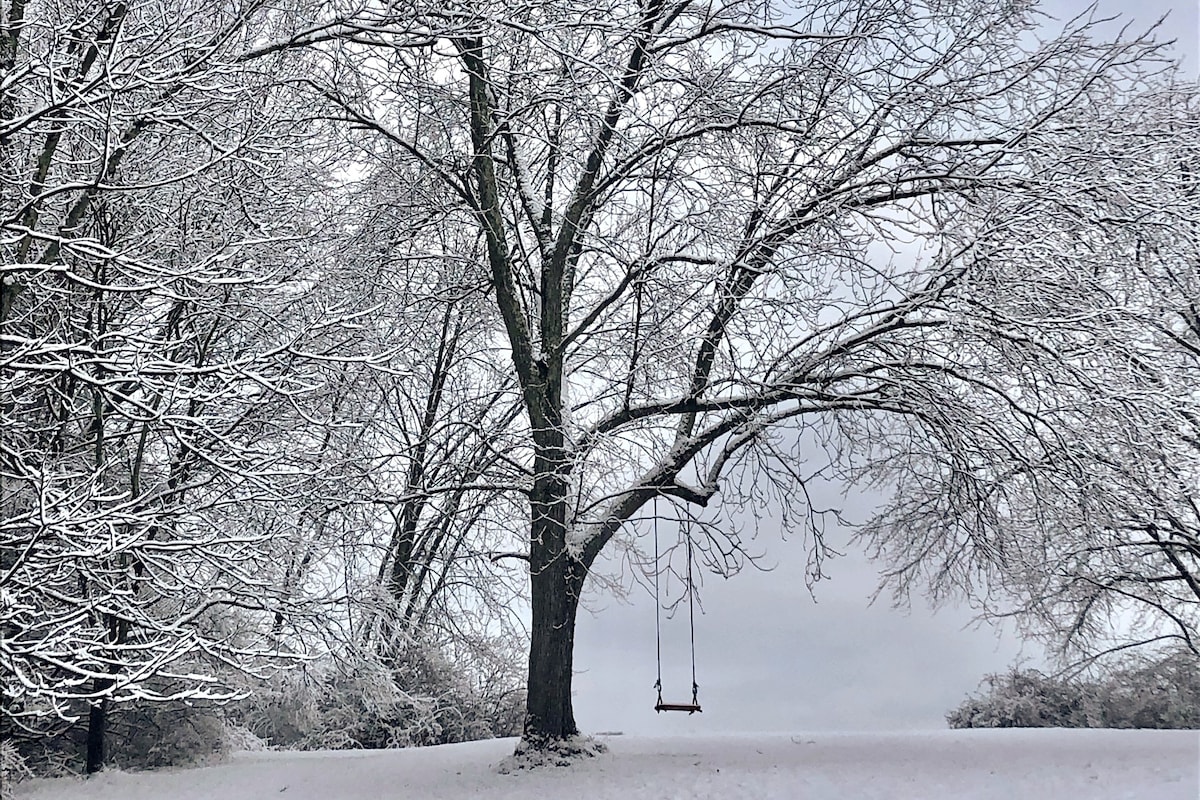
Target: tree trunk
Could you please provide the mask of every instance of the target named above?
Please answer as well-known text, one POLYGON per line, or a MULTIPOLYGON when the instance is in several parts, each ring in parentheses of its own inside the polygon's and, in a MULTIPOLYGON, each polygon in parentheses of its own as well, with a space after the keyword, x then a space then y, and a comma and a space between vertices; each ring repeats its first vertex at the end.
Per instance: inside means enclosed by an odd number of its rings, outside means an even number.
POLYGON ((527 742, 541 744, 570 737, 579 732, 573 715, 572 692, 574 635, 580 587, 584 573, 582 565, 564 555, 532 576, 532 622, 527 694, 527 711, 524 733, 527 742))
MULTIPOLYGON (((115 677, 104 678, 96 677, 93 681, 93 688, 98 698, 91 706, 89 711, 86 744, 86 760, 85 773, 90 775, 100 771, 105 766, 107 755, 107 724, 111 701, 108 694, 116 684, 115 677)), ((118 647, 128 641, 129 625, 109 615, 107 621, 112 643, 118 647)), ((118 671, 115 656, 114 661, 109 673, 115 676, 118 671)))
POLYGON ((556 426, 538 432, 539 446, 535 458, 535 480, 531 497, 532 514, 530 551, 532 620, 524 740, 538 748, 578 733, 573 713, 571 691, 572 686, 574 633, 580 591, 587 573, 587 567, 568 552, 566 542, 568 503, 569 467, 564 456, 562 431, 556 426))
MULTIPOLYGON (((105 766, 106 754, 107 715, 109 702, 108 698, 104 697, 94 702, 90 707, 86 743, 86 774, 90 775, 98 772, 105 766)), ((97 680, 97 691, 106 691, 111 685, 111 681, 103 681, 97 680)))

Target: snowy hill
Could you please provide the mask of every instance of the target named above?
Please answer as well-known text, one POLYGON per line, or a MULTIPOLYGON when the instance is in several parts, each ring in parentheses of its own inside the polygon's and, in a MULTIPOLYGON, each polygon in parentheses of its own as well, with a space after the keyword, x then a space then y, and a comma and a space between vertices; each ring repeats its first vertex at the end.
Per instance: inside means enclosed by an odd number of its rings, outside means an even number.
POLYGON ((43 800, 333 800, 512 798, 609 798, 624 800, 671 798, 802 798, 809 800, 952 798, 959 800, 985 798, 1035 800, 1105 799, 1194 800, 1200 796, 1200 734, 1190 731, 1038 730, 948 731, 887 734, 848 734, 762 735, 659 738, 608 736, 609 753, 576 766, 500 775, 494 766, 514 748, 510 739, 411 750, 240 754, 224 764, 205 768, 137 774, 111 772, 91 780, 71 779, 30 782, 17 787, 16 797, 43 800))

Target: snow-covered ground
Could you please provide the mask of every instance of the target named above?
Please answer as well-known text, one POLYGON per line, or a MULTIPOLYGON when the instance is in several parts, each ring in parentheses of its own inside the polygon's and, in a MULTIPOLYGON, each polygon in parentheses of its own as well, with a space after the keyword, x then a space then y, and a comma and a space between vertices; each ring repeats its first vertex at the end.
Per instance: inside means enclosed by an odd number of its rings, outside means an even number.
POLYGON ((753 735, 658 738, 638 736, 604 736, 610 752, 572 766, 499 775, 495 765, 514 748, 510 739, 411 750, 240 754, 220 766, 148 773, 104 773, 90 780, 74 779, 29 782, 17 786, 16 797, 55 800, 380 800, 407 798, 423 800, 597 798, 628 800, 675 798, 795 798, 799 800, 864 800, 1016 798, 1023 800, 1134 798, 1149 800, 1196 800, 1200 795, 1200 733, 1189 731, 1047 730, 1043 729, 851 734, 753 735))

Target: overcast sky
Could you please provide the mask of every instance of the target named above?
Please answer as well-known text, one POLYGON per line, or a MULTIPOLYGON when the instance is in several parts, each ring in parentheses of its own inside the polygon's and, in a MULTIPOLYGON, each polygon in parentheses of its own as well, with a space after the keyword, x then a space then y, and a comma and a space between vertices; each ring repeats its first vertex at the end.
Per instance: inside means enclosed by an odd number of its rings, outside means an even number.
MULTIPOLYGON (((970 609, 945 607, 935 613, 917 598, 908 612, 891 609, 885 597, 873 605, 869 601, 877 583, 876 570, 860 553, 850 552, 826 566, 831 579, 818 584, 815 603, 803 582, 806 553, 801 542, 783 542, 766 531, 758 543, 777 568, 768 574, 749 570, 729 580, 707 575, 702 592, 706 614, 697 617, 697 665, 703 714, 654 714, 655 620, 653 596, 637 588, 623 601, 592 592, 588 602, 594 613, 581 612, 577 631, 575 695, 576 720, 584 732, 619 731, 641 733, 903 729, 945 727, 944 714, 974 690, 983 676, 1018 661, 1040 664, 1041 648, 1023 644, 1013 631, 975 625, 970 609)), ((1197 76, 1200 62, 1200 17, 1197 0, 1100 0, 1100 12, 1118 14, 1143 29, 1170 12, 1157 38, 1176 40, 1186 75, 1197 76)), ((690 669, 686 614, 663 622, 664 700, 680 702, 690 699, 690 669)), ((1088 4, 1077 0, 1050 0, 1041 8, 1062 19, 1080 13, 1088 4)), ((868 501, 860 501, 860 518, 870 510, 868 501)))

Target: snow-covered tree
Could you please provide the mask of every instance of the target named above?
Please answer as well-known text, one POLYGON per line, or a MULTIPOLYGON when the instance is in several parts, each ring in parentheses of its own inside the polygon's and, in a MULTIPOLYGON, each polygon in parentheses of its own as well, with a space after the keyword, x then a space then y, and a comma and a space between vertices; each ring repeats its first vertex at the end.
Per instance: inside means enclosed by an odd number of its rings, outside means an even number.
POLYGON ((1200 288, 1200 88, 1165 77, 1145 89, 1065 111, 1028 137, 1022 148, 1027 165, 1009 181, 971 200, 979 224, 970 298, 991 320, 1026 320, 1020 345, 1044 351, 1044 359, 1021 364, 1030 374, 1015 380, 1008 360, 981 365, 1012 383, 1006 393, 1029 412, 1030 432, 1071 458, 1058 468, 1042 465, 1005 475, 963 473, 957 499, 980 510, 970 528, 953 530, 941 508, 956 499, 935 484, 910 481, 894 507, 903 525, 877 526, 869 532, 899 587, 931 580, 936 591, 969 584, 986 567, 986 585, 1005 592, 986 608, 997 613, 1017 613, 1072 659, 1173 638, 1200 656, 1200 544, 1198 403, 1200 336, 1196 302, 1200 288))
MULTIPOLYGON (((664 497, 700 519, 710 503, 771 509, 787 525, 819 533, 820 514, 807 503, 806 484, 819 478, 881 482, 896 497, 867 531, 912 564, 927 564, 949 542, 967 542, 973 566, 993 563, 1010 550, 1021 519, 1037 519, 1064 495, 1133 484, 1115 470, 1094 482, 1097 449, 1075 438, 1083 419, 1123 419, 1136 431, 1146 397, 1130 373, 1142 320, 1137 309, 1112 300, 1112 282, 1130 263, 1109 252, 1104 280, 1090 279, 1091 262, 1052 233, 1017 231, 1003 203, 1014 191, 1076 207, 1038 177, 1069 165, 1055 148, 1079 110, 1133 87, 1154 47, 1146 42, 1098 43, 1086 16, 1040 42, 1033 3, 929 2, 707 3, 645 0, 569 7, 544 2, 370 8, 288 42, 319 42, 329 65, 315 81, 355 130, 375 133, 389 171, 438 188, 428 219, 454 234, 408 256, 460 263, 469 276, 481 259, 501 325, 491 332, 492 350, 509 359, 524 409, 511 428, 523 441, 509 456, 523 468, 524 537, 531 578, 532 621, 525 742, 544 747, 577 732, 571 704, 573 635, 581 588, 601 550, 633 537, 652 500, 664 497), (1052 252, 1035 272, 1023 246, 1052 252)), ((710 564, 733 569, 740 562, 740 532, 710 523, 700 544, 710 564)))
POLYGON ((311 198, 323 189, 326 163, 304 161, 301 145, 316 123, 280 88, 297 60, 292 53, 248 62, 240 56, 274 26, 264 6, 177 2, 14 2, 5 6, 0 134, 0 287, 0 671, 4 724, 34 725, 57 716, 89 716, 88 769, 102 764, 106 711, 114 700, 224 695, 214 675, 224 669, 249 668, 278 648, 252 626, 242 628, 229 611, 277 612, 280 601, 272 532, 238 524, 239 508, 288 495, 300 485, 310 435, 277 427, 291 419, 314 384, 305 373, 311 339, 351 314, 311 302, 321 251, 319 206, 311 198))

